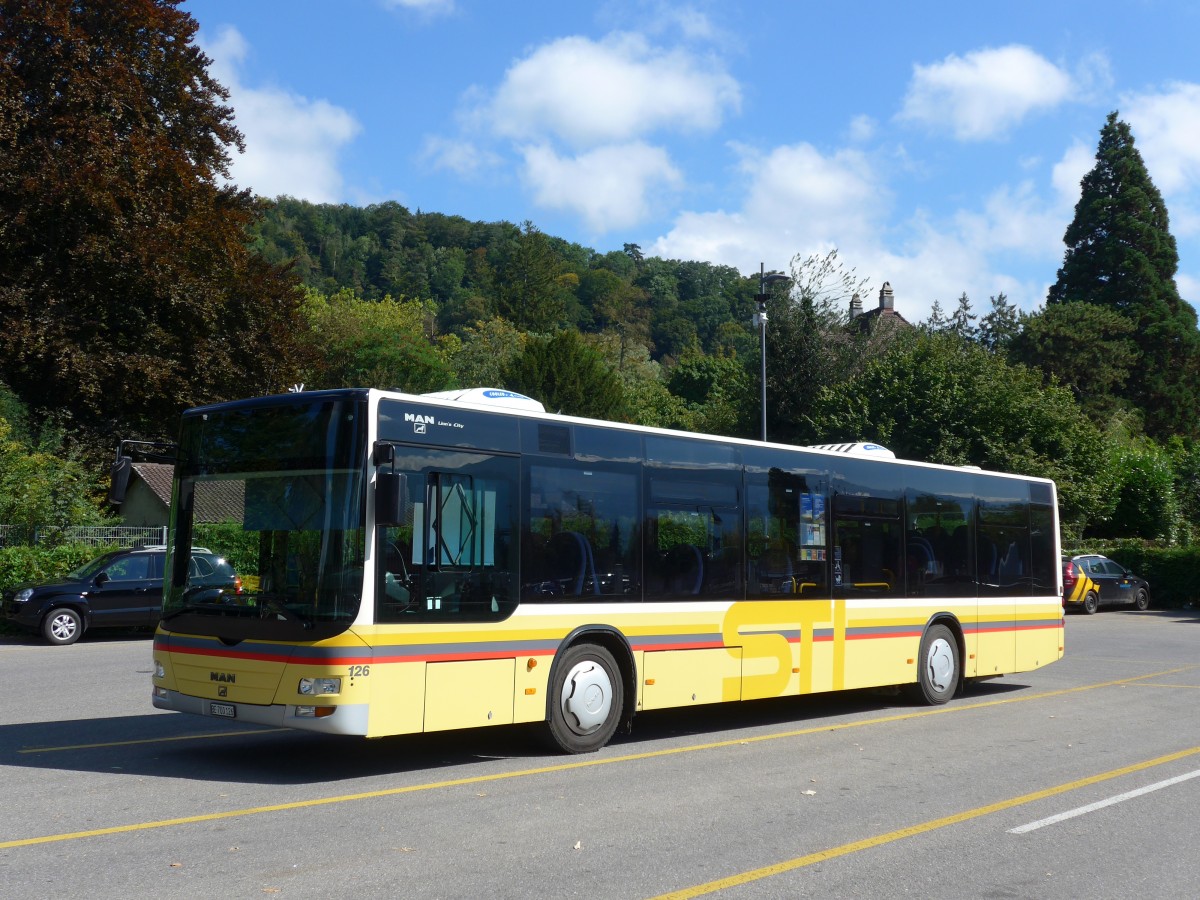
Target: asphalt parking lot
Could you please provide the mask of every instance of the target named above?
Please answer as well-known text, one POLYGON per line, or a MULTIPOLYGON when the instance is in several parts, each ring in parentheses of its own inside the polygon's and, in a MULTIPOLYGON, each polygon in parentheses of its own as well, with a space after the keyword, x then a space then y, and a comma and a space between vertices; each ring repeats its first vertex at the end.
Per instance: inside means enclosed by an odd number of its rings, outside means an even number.
POLYGON ((1067 619, 1067 658, 1041 670, 978 685, 941 708, 912 706, 883 693, 854 693, 639 715, 634 728, 597 754, 581 757, 549 756, 524 728, 506 728, 375 740, 341 739, 219 723, 152 710, 149 700, 150 642, 145 636, 92 637, 62 649, 15 636, 0 636, 0 673, 8 690, 0 731, 5 813, 0 828, 0 895, 30 897, 363 896, 644 898, 662 896, 783 897, 1194 897, 1200 869, 1194 850, 1195 811, 1200 805, 1200 613, 1105 611, 1067 619))

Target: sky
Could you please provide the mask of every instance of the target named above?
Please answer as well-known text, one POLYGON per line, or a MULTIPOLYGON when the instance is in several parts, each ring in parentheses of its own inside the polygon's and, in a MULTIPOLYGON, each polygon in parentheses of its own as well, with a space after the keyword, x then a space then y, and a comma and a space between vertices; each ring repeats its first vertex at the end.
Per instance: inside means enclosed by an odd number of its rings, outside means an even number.
POLYGON ((1181 262, 1176 281, 1184 299, 1200 307, 1200 62, 1195 51, 1200 5, 1190 0, 1007 0, 1003 3, 895 2, 580 0, 184 0, 216 77, 228 89, 246 151, 234 154, 230 179, 258 194, 361 206, 393 200, 410 209, 488 221, 530 222, 540 230, 604 253, 636 243, 646 255, 734 266, 746 274, 790 268, 794 261, 836 250, 842 266, 868 281, 867 309, 887 281, 899 312, 913 323, 927 318, 935 299, 948 314, 965 292, 980 317, 1000 292, 1024 311, 1040 307, 1064 257, 1063 238, 1107 115, 1114 110, 1129 125, 1152 178, 1165 199, 1181 262))

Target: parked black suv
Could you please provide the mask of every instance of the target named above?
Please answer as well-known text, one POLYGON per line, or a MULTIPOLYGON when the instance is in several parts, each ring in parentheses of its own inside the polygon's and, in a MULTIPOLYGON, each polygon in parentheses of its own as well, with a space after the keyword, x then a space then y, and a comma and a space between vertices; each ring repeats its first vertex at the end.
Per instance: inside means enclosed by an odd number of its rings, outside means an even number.
MULTIPOLYGON (((154 546, 113 551, 94 559, 60 579, 44 583, 20 585, 4 593, 0 607, 6 620, 43 636, 49 643, 64 645, 74 643, 87 629, 108 627, 153 627, 161 615, 165 547, 154 546)), ((208 587, 222 593, 240 593, 242 583, 228 562, 206 548, 194 547, 189 566, 189 583, 208 587)))

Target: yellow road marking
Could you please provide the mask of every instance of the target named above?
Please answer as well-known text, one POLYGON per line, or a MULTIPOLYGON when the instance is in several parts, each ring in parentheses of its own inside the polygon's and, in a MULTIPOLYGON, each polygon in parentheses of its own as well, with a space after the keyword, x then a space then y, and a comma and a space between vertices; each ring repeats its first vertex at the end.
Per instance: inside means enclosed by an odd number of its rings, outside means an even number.
POLYGON ((652 900, 684 900, 735 887, 868 849, 1040 800, 1182 759, 1200 753, 1200 746, 1188 749, 1035 792, 861 840, 689 888, 660 895, 652 900))
POLYGON ((888 723, 959 711, 978 709, 1018 702, 1025 702, 1140 681, 1196 668, 1191 665, 1130 678, 1016 697, 925 710, 863 720, 823 725, 757 736, 746 737, 606 758, 595 758, 503 773, 497 773, 409 786, 205 814, 0 842, 0 850, 11 848, 147 830, 275 812, 381 798, 416 792, 484 783, 612 764, 636 761, 751 744, 768 741, 888 723))
POLYGON ((1140 683, 1135 686, 1144 687, 1171 688, 1196 689, 1200 689, 1200 685, 1180 684, 1152 683, 1140 683))

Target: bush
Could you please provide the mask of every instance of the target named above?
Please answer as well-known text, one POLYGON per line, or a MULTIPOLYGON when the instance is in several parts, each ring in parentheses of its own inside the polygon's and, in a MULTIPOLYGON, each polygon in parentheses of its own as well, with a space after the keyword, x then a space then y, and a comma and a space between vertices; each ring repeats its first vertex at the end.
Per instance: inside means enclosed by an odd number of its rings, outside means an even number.
POLYGON ((50 547, 42 546, 17 546, 0 548, 0 590, 7 590, 15 585, 28 582, 49 580, 66 574, 75 568, 115 547, 99 547, 89 544, 72 543, 50 547))

